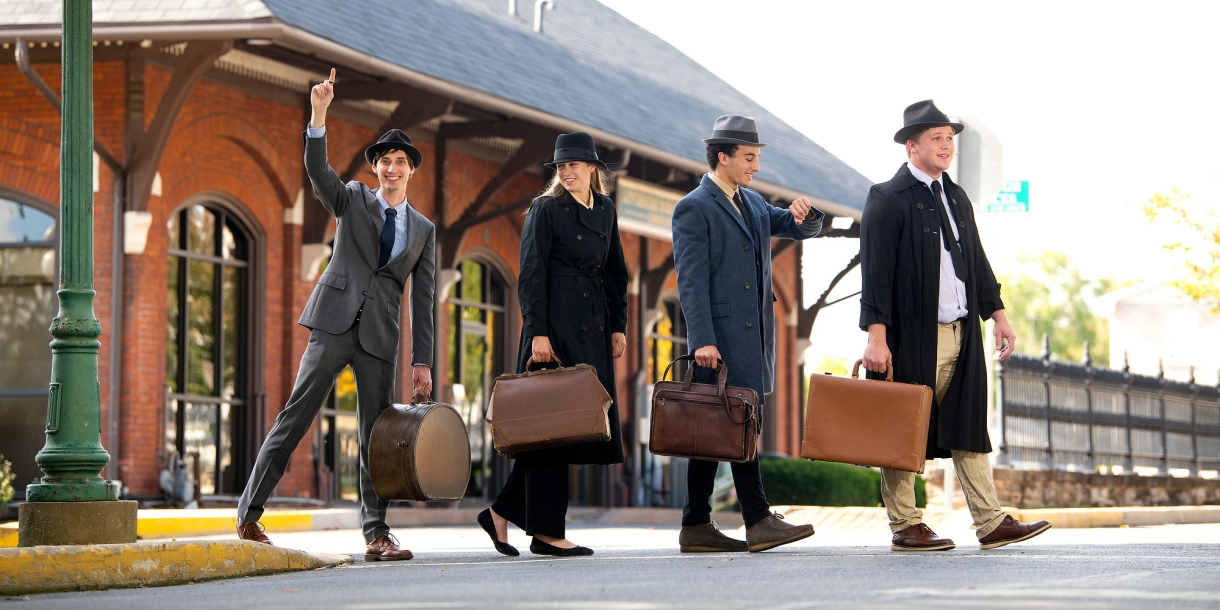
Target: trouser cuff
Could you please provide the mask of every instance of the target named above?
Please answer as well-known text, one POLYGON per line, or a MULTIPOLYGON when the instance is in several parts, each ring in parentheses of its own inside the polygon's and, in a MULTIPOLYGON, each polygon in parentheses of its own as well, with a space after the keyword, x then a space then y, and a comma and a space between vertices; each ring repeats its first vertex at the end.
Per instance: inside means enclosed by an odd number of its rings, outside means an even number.
POLYGON ((978 539, 982 539, 997 529, 1007 515, 1008 514, 1002 512, 996 517, 992 519, 982 526, 976 527, 976 535, 978 539))

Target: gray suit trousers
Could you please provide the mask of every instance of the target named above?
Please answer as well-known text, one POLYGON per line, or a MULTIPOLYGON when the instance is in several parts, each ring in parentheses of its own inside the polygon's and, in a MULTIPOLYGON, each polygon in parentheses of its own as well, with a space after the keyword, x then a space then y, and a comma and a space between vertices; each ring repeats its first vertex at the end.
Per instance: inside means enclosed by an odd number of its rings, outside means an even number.
POLYGON ((320 410, 332 391, 336 377, 350 363, 356 378, 359 428, 360 482, 363 533, 367 543, 390 532, 384 520, 388 503, 381 501, 374 491, 368 469, 368 440, 379 413, 391 404, 394 381, 395 364, 376 357, 364 350, 359 341, 359 320, 350 329, 336 336, 319 330, 312 331, 308 345, 302 357, 294 388, 285 407, 279 414, 260 450, 249 480, 239 501, 238 518, 244 521, 256 521, 263 515, 265 502, 272 494, 283 475, 293 452, 312 426, 320 410))

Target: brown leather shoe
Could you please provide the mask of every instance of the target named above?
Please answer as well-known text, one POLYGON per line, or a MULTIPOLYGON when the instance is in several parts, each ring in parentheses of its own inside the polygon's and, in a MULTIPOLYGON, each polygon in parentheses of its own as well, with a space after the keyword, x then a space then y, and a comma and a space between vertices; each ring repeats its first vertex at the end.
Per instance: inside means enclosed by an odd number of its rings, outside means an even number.
POLYGON ((373 540, 367 547, 364 557, 364 561, 386 561, 409 560, 413 558, 412 552, 408 550, 399 548, 397 539, 392 534, 387 534, 373 540))
POLYGON ((240 539, 262 543, 274 546, 265 534, 260 522, 240 521, 237 526, 237 532, 240 539))
POLYGON ((941 538, 923 522, 893 533, 891 551, 941 551, 955 549, 955 544, 951 539, 941 538))
POLYGON ((1026 540, 1036 536, 1051 528, 1051 524, 1047 521, 1043 520, 1028 524, 1023 523, 1006 514, 1000 525, 993 531, 979 540, 982 551, 1026 540))

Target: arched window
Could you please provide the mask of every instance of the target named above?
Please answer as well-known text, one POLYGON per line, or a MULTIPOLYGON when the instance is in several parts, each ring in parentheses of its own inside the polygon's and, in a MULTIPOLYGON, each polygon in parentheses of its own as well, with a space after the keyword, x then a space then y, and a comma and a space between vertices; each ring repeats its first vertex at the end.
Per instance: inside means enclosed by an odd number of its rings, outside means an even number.
POLYGON ((55 217, 30 205, 0 197, 0 453, 11 462, 15 478, 12 485, 22 495, 25 484, 42 475, 34 456, 44 446, 48 387, 51 373, 50 326, 56 306, 55 298, 57 222, 55 217))
POLYGON ((199 490, 203 494, 234 494, 240 491, 238 449, 245 442, 244 409, 249 405, 246 342, 248 334, 250 243, 248 235, 236 218, 218 205, 194 204, 177 211, 168 221, 169 242, 167 304, 167 383, 169 387, 166 415, 165 451, 200 460, 199 490))
MULTIPOLYGON (((666 368, 674 359, 687 353, 687 335, 686 324, 681 305, 676 298, 661 298, 658 307, 660 316, 648 338, 648 359, 649 383, 655 383, 660 380, 666 368)), ((675 365, 670 374, 671 379, 681 379, 687 369, 687 362, 683 361, 675 365)))
POLYGON ((484 495, 498 493, 504 465, 492 447, 491 431, 483 419, 493 380, 505 370, 504 356, 505 296, 505 282, 494 268, 476 260, 466 260, 459 264, 460 277, 451 290, 447 303, 448 325, 448 373, 446 381, 450 401, 461 413, 469 431, 472 451, 472 495, 484 495))

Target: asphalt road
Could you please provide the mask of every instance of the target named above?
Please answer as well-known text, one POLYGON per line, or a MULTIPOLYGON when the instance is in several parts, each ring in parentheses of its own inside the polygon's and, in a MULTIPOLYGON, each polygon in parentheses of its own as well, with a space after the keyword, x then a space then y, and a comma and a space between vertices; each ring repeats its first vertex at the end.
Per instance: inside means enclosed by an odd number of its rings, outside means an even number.
MULTIPOLYGON (((526 536, 514 530, 509 540, 524 552, 520 558, 496 555, 482 531, 472 527, 400 529, 397 534, 418 556, 409 562, 361 563, 324 570, 168 587, 39 595, 0 603, 4 610, 64 608, 112 609, 157 608, 214 610, 224 608, 337 608, 366 610, 432 608, 602 608, 633 610, 876 607, 929 608, 983 607, 992 608, 1220 608, 1220 524, 1111 529, 1052 530, 1032 542, 981 552, 967 529, 941 531, 959 542, 956 551, 918 554, 890 552, 884 530, 823 531, 806 541, 759 554, 680 554, 676 548, 677 528, 570 526, 569 538, 597 549, 594 557, 556 560, 529 555, 526 536)), ((276 535, 277 544, 321 552, 360 552, 361 540, 356 530, 276 535)))

